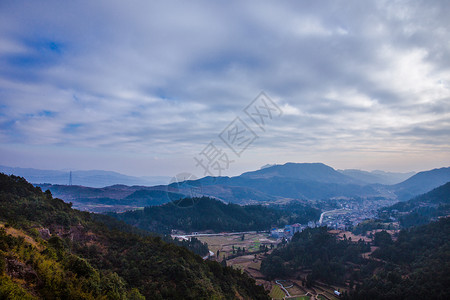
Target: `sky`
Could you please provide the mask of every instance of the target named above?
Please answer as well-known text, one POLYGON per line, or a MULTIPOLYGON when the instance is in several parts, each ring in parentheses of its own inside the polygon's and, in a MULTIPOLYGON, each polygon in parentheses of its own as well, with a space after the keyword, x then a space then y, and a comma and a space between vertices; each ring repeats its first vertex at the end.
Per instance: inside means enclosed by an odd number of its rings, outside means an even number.
POLYGON ((0 5, 0 165, 46 169, 109 170, 137 176, 174 175, 185 171, 199 177, 206 175, 236 175, 269 164, 291 162, 321 162, 338 169, 350 168, 404 172, 450 166, 450 17, 450 6, 447 1, 113 1, 20 1, 1 0, 0 5))

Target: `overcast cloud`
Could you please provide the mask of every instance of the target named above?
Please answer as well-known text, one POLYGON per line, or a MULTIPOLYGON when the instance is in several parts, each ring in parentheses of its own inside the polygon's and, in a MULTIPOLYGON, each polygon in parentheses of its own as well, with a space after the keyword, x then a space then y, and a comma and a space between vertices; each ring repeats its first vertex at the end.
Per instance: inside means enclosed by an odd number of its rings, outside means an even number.
POLYGON ((0 1, 0 165, 43 168, 104 169, 136 175, 172 175, 185 170, 202 176, 192 160, 211 140, 227 151, 217 135, 237 116, 244 118, 243 110, 261 91, 265 91, 283 110, 283 115, 271 121, 264 132, 256 132, 260 137, 239 157, 232 157, 235 161, 226 174, 236 174, 268 163, 301 162, 324 162, 336 168, 382 169, 396 171, 423 170, 450 165, 450 5, 445 1, 129 1, 0 1))

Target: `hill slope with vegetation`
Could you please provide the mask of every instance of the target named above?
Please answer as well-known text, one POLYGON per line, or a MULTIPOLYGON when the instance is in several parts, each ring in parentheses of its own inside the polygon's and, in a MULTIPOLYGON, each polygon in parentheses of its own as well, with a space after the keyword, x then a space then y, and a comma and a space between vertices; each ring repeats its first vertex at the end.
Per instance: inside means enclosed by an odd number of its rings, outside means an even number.
POLYGON ((267 277, 276 279, 285 278, 300 278, 308 285, 314 286, 316 281, 333 284, 346 285, 348 290, 343 295, 343 299, 450 299, 450 228, 450 218, 443 218, 429 224, 400 231, 395 241, 387 231, 376 232, 372 245, 359 241, 351 241, 345 238, 342 240, 329 233, 325 227, 308 229, 294 235, 291 242, 275 250, 266 258, 262 261, 261 270, 267 277), (378 248, 369 256, 360 254, 370 251, 370 245, 378 248))
POLYGON ((158 205, 169 202, 172 199, 177 199, 184 198, 184 195, 171 190, 167 187, 163 186, 155 187, 116 185, 100 188, 95 188, 83 186, 69 185, 39 184, 38 186, 43 190, 50 190, 53 195, 67 202, 72 202, 74 207, 81 210, 86 210, 91 212, 122 211, 145 207, 145 206, 158 205))
POLYGON ((305 278, 309 284, 313 284, 317 280, 331 284, 344 284, 347 274, 352 272, 360 267, 364 262, 360 254, 370 250, 370 246, 363 241, 353 242, 347 239, 339 240, 333 235, 328 232, 326 227, 321 227, 317 228, 308 228, 294 235, 290 243, 281 248, 275 250, 261 263, 261 272, 269 278, 278 278, 289 277, 298 273, 304 269, 312 270, 309 275, 305 278))
POLYGON ((392 186, 393 191, 397 196, 400 201, 405 201, 410 199, 416 196, 420 195, 440 186, 450 181, 450 167, 446 167, 442 168, 426 171, 420 172, 400 183, 392 186))
POLYGON ((401 231, 396 241, 392 241, 388 234, 384 234, 384 238, 379 238, 379 248, 371 255, 381 262, 381 267, 376 269, 373 276, 367 276, 363 279, 363 283, 350 292, 349 299, 450 299, 450 218, 443 218, 430 224, 401 231))
POLYGON ((50 192, 43 192, 19 177, 0 174, 0 220, 6 228, 0 230, 0 299, 145 299, 190 299, 268 299, 267 295, 263 288, 255 285, 254 280, 238 271, 211 261, 206 261, 184 248, 163 241, 160 237, 148 235, 112 218, 73 210, 70 205, 52 197, 50 192))
POLYGON ((404 202, 397 203, 380 211, 380 216, 383 218, 393 217, 399 220, 400 224, 404 227, 410 227, 429 223, 431 220, 435 220, 439 217, 450 215, 450 182, 449 182, 429 192, 416 197, 404 202))
POLYGON ((235 204, 226 204, 220 201, 206 197, 200 198, 186 198, 159 206, 146 207, 143 210, 131 211, 119 214, 110 214, 113 216, 130 224, 145 230, 164 233, 169 233, 173 229, 182 230, 188 232, 210 230, 217 232, 228 231, 249 231, 268 230, 273 226, 283 226, 287 224, 302 223, 318 219, 321 212, 313 207, 298 203, 295 207, 290 207, 289 211, 285 210, 281 207, 268 207, 260 205, 250 205, 242 206, 235 204))

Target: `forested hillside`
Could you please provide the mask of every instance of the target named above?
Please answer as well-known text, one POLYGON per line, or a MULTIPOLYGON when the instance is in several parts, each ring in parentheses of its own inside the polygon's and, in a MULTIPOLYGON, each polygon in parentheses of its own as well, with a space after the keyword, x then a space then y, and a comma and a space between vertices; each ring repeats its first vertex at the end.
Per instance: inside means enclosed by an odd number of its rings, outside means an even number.
POLYGON ((340 241, 333 235, 328 232, 326 227, 308 228, 299 233, 295 234, 291 242, 284 246, 273 251, 261 264, 261 270, 267 277, 272 278, 297 277, 296 275, 303 269, 307 269, 311 271, 306 278, 309 285, 311 285, 317 280, 331 284, 343 284, 348 277, 347 275, 358 269, 364 262, 360 254, 370 250, 370 245, 361 241, 355 242, 345 239, 340 241))
POLYGON ((418 195, 420 195, 440 186, 450 181, 450 167, 446 167, 442 168, 436 169, 420 172, 416 174, 408 179, 398 184, 392 186, 392 190, 397 196, 399 200, 404 201, 408 200, 418 195))
POLYGON ((19 177, 0 174, 0 221, 5 228, 0 230, 0 299, 7 299, 144 299, 224 299, 267 299, 267 295, 263 288, 256 286, 254 280, 239 271, 223 267, 216 262, 206 261, 184 248, 165 242, 159 237, 146 235, 123 223, 106 216, 100 216, 74 210, 61 200, 53 198, 50 192, 43 193, 40 188, 36 188, 19 177))
POLYGON ((450 215, 450 182, 434 189, 429 192, 413 198, 405 202, 400 202, 381 210, 380 215, 383 218, 393 217, 398 219, 400 223, 403 227, 410 227, 429 223, 432 220, 436 220, 438 217, 450 215))
POLYGON ((139 228, 152 231, 164 233, 170 233, 170 229, 176 229, 188 232, 206 230, 211 230, 216 232, 229 231, 239 231, 268 230, 272 226, 283 226, 287 224, 302 223, 318 219, 320 215, 320 210, 299 203, 287 210, 280 207, 269 207, 258 205, 250 205, 242 206, 235 204, 226 204, 218 200, 203 197, 201 198, 187 198, 158 206, 147 207, 143 210, 131 211, 119 214, 111 214, 115 217, 139 228))
POLYGON ((443 218, 438 221, 422 226, 400 231, 395 241, 386 231, 380 231, 375 234, 372 246, 378 247, 369 257, 363 258, 362 253, 370 251, 369 245, 361 241, 351 241, 345 238, 341 240, 329 233, 325 227, 308 229, 294 235, 292 242, 273 251, 261 264, 261 271, 270 278, 278 279, 283 278, 302 278, 306 284, 314 286, 316 280, 331 284, 346 285, 350 292, 344 294, 344 299, 450 299, 450 218, 443 218))
POLYGON ((379 244, 380 248, 374 252, 373 256, 381 262, 381 267, 376 269, 373 276, 366 276, 362 285, 351 291, 350 299, 450 299, 450 218, 444 218, 430 224, 401 231, 396 242, 385 235, 379 244))

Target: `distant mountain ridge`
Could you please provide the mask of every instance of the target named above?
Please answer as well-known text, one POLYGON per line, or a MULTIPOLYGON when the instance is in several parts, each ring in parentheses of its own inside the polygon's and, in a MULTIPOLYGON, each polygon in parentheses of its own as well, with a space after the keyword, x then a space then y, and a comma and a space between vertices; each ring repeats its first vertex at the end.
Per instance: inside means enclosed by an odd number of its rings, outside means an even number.
POLYGON ((440 205, 450 205, 450 182, 449 182, 432 190, 426 193, 413 198, 409 200, 404 202, 400 202, 392 206, 391 208, 404 212, 405 211, 411 210, 417 207, 423 207, 427 205, 435 206, 440 205))
POLYGON ((238 176, 230 178, 222 177, 213 181, 201 180, 202 190, 205 195, 213 196, 228 201, 236 203, 252 203, 283 198, 296 199, 326 199, 336 197, 354 197, 366 195, 379 195, 379 192, 374 188, 368 185, 354 184, 346 184, 323 182, 282 177, 258 178, 253 179, 238 176))
POLYGON ((276 177, 289 178, 321 182, 343 184, 357 184, 362 182, 339 172, 334 169, 333 168, 322 163, 285 163, 287 164, 269 166, 262 169, 241 174, 240 177, 255 179, 264 178, 264 179, 276 177))
POLYGON ((36 184, 43 190, 50 190, 54 196, 64 200, 66 202, 72 202, 74 208, 82 210, 88 210, 92 212, 119 211, 131 210, 148 206, 159 205, 178 199, 184 198, 186 195, 179 193, 176 189, 166 186, 153 186, 155 187, 139 186, 115 185, 101 188, 97 188, 74 185, 70 186, 66 185, 36 184))
POLYGON ((73 202, 76 208, 100 212, 109 210, 120 211, 146 206, 159 205, 186 196, 190 196, 193 188, 197 189, 197 194, 220 199, 226 202, 241 204, 252 204, 294 199, 327 199, 335 197, 376 197, 380 195, 379 189, 360 182, 340 173, 328 166, 320 163, 308 164, 286 163, 288 164, 270 166, 261 170, 245 173, 239 176, 231 177, 206 177, 180 185, 174 184, 149 187, 145 186, 132 186, 116 185, 97 189, 79 186, 49 185, 39 185, 43 190, 50 189, 54 195, 68 202, 73 202))
POLYGON ((259 170, 244 173, 238 176, 230 177, 206 177, 177 184, 150 186, 138 186, 116 185, 96 189, 82 186, 52 185, 39 184, 43 190, 50 189, 54 195, 68 202, 74 202, 74 207, 100 212, 111 210, 122 211, 146 206, 159 205, 184 197, 195 196, 206 196, 219 199, 228 203, 245 204, 253 204, 283 201, 296 199, 309 200, 321 200, 342 198, 382 199, 404 201, 429 191, 450 180, 450 168, 444 168, 421 172, 402 182, 394 185, 368 184, 364 174, 384 176, 389 173, 380 171, 368 172, 353 170, 352 177, 321 163, 287 163, 282 165, 269 165, 259 170))
MULTIPOLYGON (((170 178, 165 176, 154 176, 140 177, 130 176, 111 171, 97 170, 79 170, 77 171, 72 171, 72 184, 77 185, 100 188, 117 184, 132 185, 146 185, 148 186, 168 183, 170 178)), ((70 171, 54 170, 44 170, 29 168, 25 168, 0 166, 0 172, 7 174, 12 174, 23 177, 28 181, 35 184, 44 184, 44 183, 68 185, 70 180, 70 171)))
POLYGON ((243 173, 242 175, 233 177, 207 177, 194 181, 189 184, 201 186, 202 193, 206 196, 215 197, 230 202, 241 204, 253 204, 268 201, 276 201, 282 199, 298 199, 313 200, 328 199, 336 197, 376 197, 380 196, 380 188, 371 186, 351 178, 322 163, 287 163, 283 165, 276 165, 268 166, 256 171, 243 173))
MULTIPOLYGON (((252 203, 283 198, 294 199, 318 200, 343 197, 352 198, 358 197, 367 198, 386 198, 403 201, 429 191, 450 180, 450 168, 444 168, 421 172, 396 185, 385 185, 378 183, 371 184, 367 183, 367 179, 360 176, 365 171, 359 171, 351 176, 339 172, 331 167, 321 163, 288 163, 281 165, 269 165, 256 171, 246 172, 239 176, 231 177, 206 177, 191 183, 201 185, 204 195, 215 197, 227 201, 237 203, 252 203)), ((409 173, 392 173, 380 171, 368 172, 372 175, 391 177, 383 180, 398 180, 399 176, 407 177, 409 173)))
POLYGON ((363 182, 367 184, 378 184, 391 185, 399 183, 403 181, 416 174, 415 172, 400 173, 396 172, 388 172, 377 170, 371 172, 355 169, 347 169, 343 170, 336 170, 339 172, 350 177, 363 182))
POLYGON ((420 172, 406 180, 400 183, 393 186, 394 191, 400 201, 408 200, 415 196, 425 193, 446 183, 450 181, 450 166, 441 168, 420 172))

